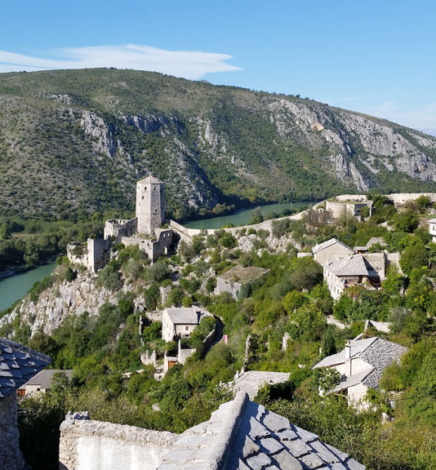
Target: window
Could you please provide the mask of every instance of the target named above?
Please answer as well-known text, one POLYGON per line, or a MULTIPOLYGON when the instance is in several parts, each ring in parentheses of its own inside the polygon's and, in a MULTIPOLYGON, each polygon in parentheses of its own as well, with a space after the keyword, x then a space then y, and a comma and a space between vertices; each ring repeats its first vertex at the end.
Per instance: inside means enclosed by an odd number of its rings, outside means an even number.
POLYGON ((185 326, 185 331, 189 331, 189 326, 185 326))

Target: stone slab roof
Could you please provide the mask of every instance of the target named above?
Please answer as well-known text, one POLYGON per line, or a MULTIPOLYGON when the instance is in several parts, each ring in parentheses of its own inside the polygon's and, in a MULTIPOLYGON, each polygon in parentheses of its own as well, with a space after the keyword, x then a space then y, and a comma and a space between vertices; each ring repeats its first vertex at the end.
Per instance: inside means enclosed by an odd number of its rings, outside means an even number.
POLYGON ((315 254, 327 248, 336 244, 338 244, 344 247, 349 249, 352 253, 352 249, 347 245, 343 243, 335 238, 332 238, 320 244, 314 245, 316 246, 312 248, 312 252, 315 254))
POLYGON ((162 181, 156 178, 151 175, 148 176, 138 181, 138 183, 142 183, 153 184, 164 184, 162 181))
POLYGON ((248 394, 250 400, 253 400, 261 387, 265 384, 276 384, 285 382, 289 380, 290 373, 259 371, 249 371, 243 373, 236 378, 234 382, 233 389, 236 393, 241 391, 248 394))
POLYGON ((291 424, 286 418, 269 411, 262 405, 249 401, 247 394, 239 392, 233 401, 224 404, 212 414, 210 420, 187 430, 172 444, 171 451, 166 454, 157 470, 245 470, 256 469, 297 470, 309 469, 365 470, 364 466, 352 459, 346 454, 320 441, 318 436, 291 424))
POLYGON ((65 374, 70 381, 72 378, 73 370, 60 370, 51 369, 47 370, 43 370, 38 373, 19 388, 22 389, 26 387, 24 386, 31 385, 35 385, 39 386, 43 389, 47 389, 51 388, 51 382, 55 373, 61 372, 65 374))
POLYGON ((369 262, 365 259, 363 255, 358 254, 348 258, 341 259, 332 263, 325 268, 338 277, 343 276, 371 276, 376 275, 376 271, 372 268, 369 262))
MULTIPOLYGON (((408 348, 392 342, 379 338, 370 338, 351 341, 351 359, 359 358, 365 361, 368 365, 368 369, 361 373, 353 375, 343 380, 338 386, 338 390, 361 383, 370 388, 377 389, 384 369, 394 362, 399 360, 402 355, 407 352, 408 348)), ((327 357, 314 366, 314 368, 329 367, 345 363, 345 349, 339 353, 327 357)))
POLYGON ((270 270, 259 267, 248 267, 236 266, 217 277, 225 280, 238 282, 242 284, 253 282, 263 276, 267 274, 270 270))
POLYGON ((179 308, 173 307, 175 308, 167 308, 165 309, 169 316, 173 324, 199 324, 202 318, 202 317, 211 315, 210 313, 202 311, 197 308, 193 307, 187 308, 179 308))
POLYGON ((22 345, 8 340, 4 338, 0 338, 0 401, 13 393, 22 385, 51 363, 51 358, 41 353, 35 351, 22 345))

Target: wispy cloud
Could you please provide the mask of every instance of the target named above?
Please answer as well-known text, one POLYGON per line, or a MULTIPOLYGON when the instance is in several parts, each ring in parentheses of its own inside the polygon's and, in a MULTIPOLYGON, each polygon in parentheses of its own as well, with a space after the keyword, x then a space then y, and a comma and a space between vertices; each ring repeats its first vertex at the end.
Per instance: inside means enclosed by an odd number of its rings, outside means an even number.
POLYGON ((0 50, 0 72, 45 70, 50 69, 68 69, 110 67, 159 72, 189 79, 198 79, 209 73, 223 72, 241 70, 241 68, 226 63, 232 56, 224 54, 195 51, 170 51, 147 46, 129 44, 118 46, 98 46, 77 48, 59 49, 44 53, 44 57, 40 57, 18 54, 0 50))
POLYGON ((416 129, 436 128, 436 102, 430 103, 419 108, 407 109, 393 101, 387 101, 379 105, 366 108, 361 110, 361 111, 371 115, 387 119, 407 126, 416 129))

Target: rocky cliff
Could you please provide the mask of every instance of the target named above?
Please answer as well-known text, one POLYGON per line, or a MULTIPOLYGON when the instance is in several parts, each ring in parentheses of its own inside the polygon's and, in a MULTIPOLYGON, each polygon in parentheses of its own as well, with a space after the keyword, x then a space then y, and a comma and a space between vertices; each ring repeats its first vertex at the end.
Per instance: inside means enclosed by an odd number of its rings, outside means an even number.
POLYGON ((319 199, 342 192, 358 192, 378 188, 384 191, 434 191, 436 187, 436 138, 380 119, 328 106, 308 99, 263 93, 231 87, 221 87, 145 72, 97 69, 85 70, 0 74, 0 197, 4 203, 0 215, 22 214, 45 217, 63 217, 110 209, 132 210, 134 202, 134 181, 151 172, 167 183, 167 207, 170 215, 179 217, 200 211, 211 211, 219 203, 247 204, 292 199, 319 199))

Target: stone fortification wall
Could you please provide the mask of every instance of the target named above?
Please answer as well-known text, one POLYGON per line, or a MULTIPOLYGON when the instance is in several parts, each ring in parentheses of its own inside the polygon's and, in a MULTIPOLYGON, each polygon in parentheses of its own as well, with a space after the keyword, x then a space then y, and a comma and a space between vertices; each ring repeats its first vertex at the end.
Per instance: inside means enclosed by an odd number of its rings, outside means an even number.
POLYGON ((240 291, 242 286, 239 282, 230 280, 227 280, 220 277, 217 277, 216 281, 217 285, 215 289, 215 293, 218 295, 223 294, 221 293, 227 292, 236 300, 238 300, 238 294, 240 291))
MULTIPOLYGON (((202 229, 192 229, 186 228, 183 226, 172 220, 169 220, 168 223, 171 228, 180 236, 181 240, 182 240, 186 242, 191 242, 192 237, 196 235, 200 235, 203 231, 202 229)), ((212 233, 215 231, 213 230, 206 230, 207 233, 212 233)))
MULTIPOLYGON (((395 193, 391 194, 384 195, 388 198, 393 201, 395 205, 402 205, 408 200, 415 200, 421 196, 428 196, 433 204, 436 202, 436 193, 395 193)), ((361 195, 340 195, 335 197, 339 201, 347 201, 366 202, 367 200, 366 195, 359 194, 361 195)))
POLYGON ((119 241, 126 246, 133 245, 138 245, 141 250, 148 254, 147 255, 153 262, 157 260, 160 256, 164 256, 168 253, 173 242, 173 231, 170 229, 156 229, 155 231, 157 239, 156 241, 149 239, 138 237, 122 237, 119 241))
POLYGON ((133 235, 137 230, 137 218, 128 220, 120 219, 113 219, 105 221, 104 234, 105 239, 112 237, 115 239, 115 243, 119 243, 122 236, 123 237, 129 237, 133 235))
POLYGON ((67 245, 67 254, 69 261, 73 264, 88 266, 88 258, 87 245, 86 248, 83 244, 76 242, 72 243, 67 245), (74 251, 78 247, 82 247, 83 254, 81 255, 76 255, 75 256, 74 251))
POLYGON ((172 433, 147 430, 136 427, 120 425, 96 421, 75 419, 66 419, 61 426, 61 431, 59 461, 61 470, 156 470, 164 457, 178 436, 172 433))
POLYGON ((87 249, 88 253, 86 266, 90 271, 95 273, 106 265, 109 260, 109 258, 111 243, 110 239, 87 239, 87 249))
POLYGON ((408 200, 415 200, 422 196, 426 196, 430 198, 431 202, 434 203, 436 202, 436 193, 398 193, 394 194, 390 194, 386 196, 393 201, 395 205, 402 205, 408 200))
POLYGON ((6 470, 23 470, 27 468, 23 457, 19 448, 19 436, 17 426, 17 406, 15 393, 13 393, 8 397, 0 400, 0 467, 6 470))
POLYGON ((360 217, 360 210, 373 204, 371 202, 365 203, 367 202, 354 202, 348 203, 342 202, 326 201, 326 211, 331 213, 332 217, 337 218, 341 216, 345 213, 355 217, 360 217))

